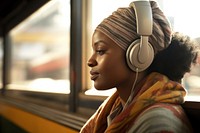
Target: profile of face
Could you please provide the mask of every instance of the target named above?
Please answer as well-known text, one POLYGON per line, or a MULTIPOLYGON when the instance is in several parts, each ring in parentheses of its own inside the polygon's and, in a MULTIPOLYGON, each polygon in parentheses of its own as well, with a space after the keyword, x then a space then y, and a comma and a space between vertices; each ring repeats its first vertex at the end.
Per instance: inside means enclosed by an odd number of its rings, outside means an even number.
POLYGON ((91 69, 90 73, 91 77, 91 80, 95 81, 94 82, 94 87, 98 90, 104 90, 116 87, 116 88, 121 87, 122 87, 127 84, 127 83, 130 79, 131 74, 132 72, 128 67, 126 63, 125 54, 126 54, 124 50, 122 49, 117 45, 109 38, 106 35, 99 31, 95 31, 92 38, 92 43, 93 53, 89 59, 88 61, 88 65, 91 69))

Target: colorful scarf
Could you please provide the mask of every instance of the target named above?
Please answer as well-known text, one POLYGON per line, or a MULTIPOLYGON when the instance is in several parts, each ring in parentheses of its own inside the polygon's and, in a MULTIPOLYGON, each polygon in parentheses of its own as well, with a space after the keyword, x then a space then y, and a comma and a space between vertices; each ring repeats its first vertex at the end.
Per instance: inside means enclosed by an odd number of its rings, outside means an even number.
POLYGON ((107 127, 107 116, 117 107, 121 104, 120 99, 120 98, 117 92, 115 93, 110 97, 106 99, 96 112, 88 121, 81 130, 80 132, 83 133, 115 133, 121 131, 125 129, 129 129, 133 124, 138 115, 148 107, 149 107, 158 103, 180 104, 184 102, 184 97, 186 93, 185 89, 178 83, 170 80, 165 76, 158 73, 151 73, 150 75, 146 77, 143 81, 140 82, 138 86, 142 86, 139 91, 133 99, 130 105, 126 108, 119 114, 113 119, 111 125, 107 127))

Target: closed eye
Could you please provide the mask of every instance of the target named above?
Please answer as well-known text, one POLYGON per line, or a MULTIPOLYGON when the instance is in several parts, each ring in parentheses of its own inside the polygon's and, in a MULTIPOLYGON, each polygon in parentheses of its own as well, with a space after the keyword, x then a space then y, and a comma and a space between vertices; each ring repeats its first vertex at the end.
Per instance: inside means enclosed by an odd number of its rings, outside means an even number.
POLYGON ((96 50, 96 53, 100 55, 103 55, 105 52, 105 50, 96 50))

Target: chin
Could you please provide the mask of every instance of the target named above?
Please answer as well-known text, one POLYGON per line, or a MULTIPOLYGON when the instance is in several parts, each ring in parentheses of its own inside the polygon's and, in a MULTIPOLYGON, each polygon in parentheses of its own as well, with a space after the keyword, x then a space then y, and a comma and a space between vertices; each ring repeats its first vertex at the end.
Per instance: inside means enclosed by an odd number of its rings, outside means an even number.
POLYGON ((98 85, 94 85, 95 89, 100 90, 105 90, 112 89, 114 87, 102 86, 98 85))

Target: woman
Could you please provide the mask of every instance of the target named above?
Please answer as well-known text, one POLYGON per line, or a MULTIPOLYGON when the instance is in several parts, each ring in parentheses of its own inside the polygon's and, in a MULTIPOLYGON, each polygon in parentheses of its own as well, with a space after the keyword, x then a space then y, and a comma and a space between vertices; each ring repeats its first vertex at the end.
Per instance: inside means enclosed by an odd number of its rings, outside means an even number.
MULTIPOLYGON (((149 1, 153 18, 153 23, 152 33, 148 38, 148 40, 152 46, 155 57, 152 59, 153 61, 150 66, 141 70, 139 67, 135 69, 131 68, 127 62, 127 50, 130 46, 132 42, 143 37, 138 35, 136 18, 134 6, 130 6, 126 8, 120 8, 107 18, 100 23, 95 30, 92 41, 93 53, 88 62, 88 66, 91 67, 91 78, 94 82, 94 85, 97 90, 105 90, 116 87, 117 91, 113 95, 107 98, 92 117, 88 121, 80 131, 82 133, 110 133, 129 132, 133 133, 158 132, 178 132, 176 133, 192 132, 190 125, 184 112, 180 105, 184 102, 184 97, 186 93, 185 89, 181 86, 180 81, 184 74, 190 70, 191 63, 195 63, 197 54, 192 42, 187 40, 176 38, 180 35, 175 34, 171 43, 171 29, 168 21, 162 12, 154 1, 149 1), (178 54, 177 52, 184 53, 188 54, 178 54), (175 65, 171 64, 175 61, 175 65), (174 56, 178 56, 175 59, 174 56)), ((145 52, 141 52, 138 58, 142 57, 145 52)))

